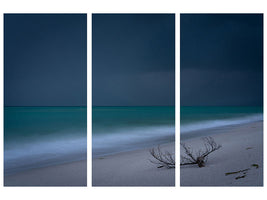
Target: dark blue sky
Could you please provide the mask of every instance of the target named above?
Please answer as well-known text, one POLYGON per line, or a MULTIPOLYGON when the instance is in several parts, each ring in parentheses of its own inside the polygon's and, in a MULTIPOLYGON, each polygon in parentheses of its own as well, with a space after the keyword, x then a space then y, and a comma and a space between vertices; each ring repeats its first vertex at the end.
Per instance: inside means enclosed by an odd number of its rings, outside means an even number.
POLYGON ((87 55, 86 51, 87 39, 87 20, 86 14, 4 14, 4 96, 5 106, 86 106, 86 75, 87 55))
POLYGON ((92 81, 93 87, 92 98, 94 106, 137 106, 174 105, 175 91, 175 14, 93 14, 92 21, 92 40, 93 44, 92 53, 93 62, 92 81))
POLYGON ((181 14, 180 21, 180 58, 181 94, 181 106, 194 106, 198 105, 205 106, 227 105, 234 106, 248 106, 263 105, 263 14, 181 14))

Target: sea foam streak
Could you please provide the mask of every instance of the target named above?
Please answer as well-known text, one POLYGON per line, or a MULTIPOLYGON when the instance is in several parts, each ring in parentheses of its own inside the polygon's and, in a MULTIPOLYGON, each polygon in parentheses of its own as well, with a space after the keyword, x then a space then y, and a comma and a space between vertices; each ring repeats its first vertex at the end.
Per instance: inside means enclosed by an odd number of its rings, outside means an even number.
POLYGON ((14 173, 30 169, 53 165, 86 159, 86 146, 87 141, 86 136, 86 107, 5 107, 4 114, 5 118, 4 123, 4 165, 5 175, 14 173))
POLYGON ((195 131, 208 129, 226 126, 233 125, 243 124, 246 123, 259 121, 263 120, 263 115, 261 114, 253 114, 255 115, 250 115, 242 117, 236 118, 232 118, 221 120, 223 119, 214 120, 200 121, 184 125, 181 125, 181 126, 180 130, 181 134, 190 132, 195 131))
POLYGON ((86 137, 80 136, 75 137, 59 138, 52 139, 45 138, 47 139, 41 141, 27 142, 23 143, 11 144, 12 148, 9 148, 10 145, 4 147, 6 148, 4 153, 5 161, 5 173, 6 175, 29 169, 48 166, 58 164, 86 159, 86 150, 87 144, 86 137))
POLYGON ((97 134, 93 136, 93 156, 98 156, 110 154, 119 152, 132 150, 150 146, 155 145, 166 142, 174 141, 174 137, 175 129, 173 125, 165 125, 161 126, 157 126, 135 127, 131 127, 114 130, 112 132, 97 134))

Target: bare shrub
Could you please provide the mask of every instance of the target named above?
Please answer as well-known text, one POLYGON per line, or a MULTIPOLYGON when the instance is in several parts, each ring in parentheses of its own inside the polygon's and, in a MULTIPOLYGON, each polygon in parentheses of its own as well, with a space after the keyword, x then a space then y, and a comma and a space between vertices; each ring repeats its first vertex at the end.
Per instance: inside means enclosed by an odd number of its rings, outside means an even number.
POLYGON ((181 143, 181 145, 185 151, 186 156, 181 156, 180 162, 180 166, 188 165, 192 165, 196 164, 200 167, 204 167, 206 162, 207 162, 208 156, 211 153, 221 148, 222 146, 217 144, 212 137, 206 137, 204 138, 203 139, 205 148, 204 150, 200 150, 196 153, 193 152, 189 146, 184 143, 181 143))
POLYGON ((169 152, 167 151, 166 151, 163 153, 159 146, 156 148, 154 148, 150 149, 150 154, 153 156, 154 160, 155 161, 151 160, 149 161, 151 162, 158 165, 158 168, 166 167, 167 168, 175 168, 175 156, 169 152))

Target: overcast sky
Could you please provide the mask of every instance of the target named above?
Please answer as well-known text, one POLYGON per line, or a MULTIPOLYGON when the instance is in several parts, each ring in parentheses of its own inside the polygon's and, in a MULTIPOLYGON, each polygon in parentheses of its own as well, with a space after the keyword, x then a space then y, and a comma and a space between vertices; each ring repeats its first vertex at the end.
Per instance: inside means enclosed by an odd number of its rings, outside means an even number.
POLYGON ((263 105, 263 15, 259 14, 181 14, 180 41, 181 46, 180 50, 181 56, 180 77, 181 75, 181 106, 188 106, 201 105, 208 106, 221 105, 242 106, 251 105, 249 106, 263 105))
POLYGON ((139 106, 174 105, 175 87, 175 14, 93 14, 92 37, 93 46, 92 50, 93 60, 93 71, 92 75, 93 81, 93 106, 139 106))
POLYGON ((86 106, 86 62, 87 29, 86 14, 4 14, 4 21, 4 94, 5 106, 86 106))

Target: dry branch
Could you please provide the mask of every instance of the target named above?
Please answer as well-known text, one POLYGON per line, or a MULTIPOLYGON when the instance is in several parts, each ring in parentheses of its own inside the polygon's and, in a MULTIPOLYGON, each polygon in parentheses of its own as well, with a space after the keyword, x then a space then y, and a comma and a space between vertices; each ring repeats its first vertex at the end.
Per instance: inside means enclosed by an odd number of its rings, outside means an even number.
POLYGON ((158 168, 166 167, 167 168, 175 168, 175 159, 174 155, 167 151, 166 151, 163 153, 159 146, 156 148, 154 148, 150 149, 150 154, 153 156, 154 160, 150 160, 150 162, 151 162, 158 165, 158 168))
POLYGON ((189 146, 188 147, 185 143, 181 143, 181 145, 185 151, 186 156, 181 156, 180 166, 187 165, 192 165, 196 164, 200 167, 204 167, 206 162, 207 162, 208 156, 211 153, 221 148, 221 145, 218 145, 214 140, 212 137, 206 137, 204 138, 203 139, 205 148, 204 150, 200 150, 196 153, 194 155, 194 153, 189 146))

